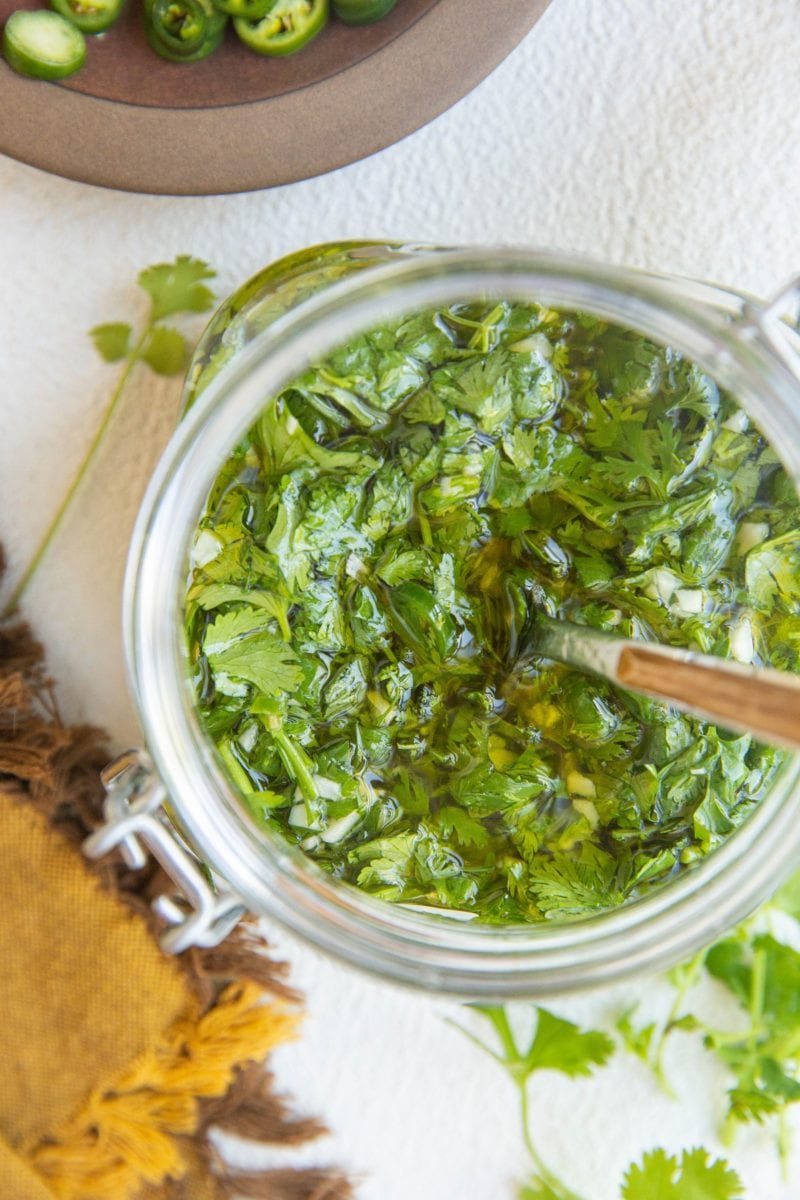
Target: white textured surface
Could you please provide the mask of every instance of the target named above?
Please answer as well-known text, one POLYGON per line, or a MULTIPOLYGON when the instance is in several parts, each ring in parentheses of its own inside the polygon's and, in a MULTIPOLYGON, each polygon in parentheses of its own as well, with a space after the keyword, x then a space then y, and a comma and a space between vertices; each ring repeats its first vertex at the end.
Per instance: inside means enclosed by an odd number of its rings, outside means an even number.
MULTIPOLYGON (((128 317, 139 302, 132 280, 141 266, 185 251, 205 257, 218 267, 222 294, 270 259, 305 244, 351 236, 389 236, 444 243, 493 241, 526 242, 724 282, 765 294, 800 267, 800 6, 793 0, 556 0, 542 22, 500 69, 455 109, 394 148, 321 179, 241 197, 181 199, 128 196, 67 182, 5 160, 0 161, 0 306, 4 329, 0 359, 0 533, 17 572, 54 509, 89 439, 116 372, 97 361, 83 332, 98 321, 128 317)), ((309 1107, 326 1112, 335 1138, 305 1156, 329 1155, 363 1176, 361 1200, 503 1200, 524 1164, 511 1091, 496 1069, 450 1028, 430 1004, 356 978, 294 945, 283 945, 311 1002, 305 1039, 275 1056, 281 1078, 309 1107)), ((129 530, 144 482, 173 421, 178 388, 139 375, 95 472, 30 594, 27 611, 47 644, 65 716, 104 722, 120 744, 137 737, 121 665, 118 612, 121 574, 129 530)), ((681 1104, 667 1102, 631 1060, 621 1057, 594 1082, 547 1081, 534 1104, 547 1157, 588 1200, 616 1200, 622 1168, 647 1145, 721 1147, 713 1140, 722 1087, 712 1070, 679 1069, 681 1104)), ((795 1154, 789 1181, 782 1184, 768 1136, 755 1129, 732 1152, 753 1200, 789 1200, 799 1194, 800 1158, 795 1154)), ((629 990, 571 1001, 564 1010, 587 1020, 632 997, 629 990)), ((659 999, 655 983, 639 990, 659 999)))

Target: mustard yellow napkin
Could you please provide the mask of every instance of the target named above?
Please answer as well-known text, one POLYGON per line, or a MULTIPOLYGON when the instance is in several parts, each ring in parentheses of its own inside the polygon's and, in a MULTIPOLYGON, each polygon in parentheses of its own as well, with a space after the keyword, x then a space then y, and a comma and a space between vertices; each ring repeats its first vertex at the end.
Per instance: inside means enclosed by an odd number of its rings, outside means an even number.
POLYGON ((145 898, 157 884, 152 872, 133 875, 120 863, 93 870, 80 853, 79 842, 99 821, 101 796, 98 769, 105 756, 97 733, 64 727, 57 717, 51 686, 42 673, 41 652, 23 626, 0 627, 0 960, 0 1197, 4 1200, 222 1200, 235 1196, 269 1197, 273 1200, 348 1200, 353 1191, 339 1171, 323 1168, 236 1173, 214 1153, 206 1134, 214 1126, 265 1142, 302 1141, 324 1129, 317 1120, 293 1118, 261 1065, 271 1048, 297 1033, 298 999, 282 980, 283 966, 272 961, 253 926, 242 925, 222 947, 169 959, 159 950, 145 898))

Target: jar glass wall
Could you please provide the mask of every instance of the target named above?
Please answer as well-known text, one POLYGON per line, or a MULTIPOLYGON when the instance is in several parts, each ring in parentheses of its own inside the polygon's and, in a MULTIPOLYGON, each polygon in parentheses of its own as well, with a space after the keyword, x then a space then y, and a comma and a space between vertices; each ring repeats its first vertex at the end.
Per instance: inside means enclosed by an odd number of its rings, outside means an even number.
POLYGON ((297 850, 260 830, 244 810, 200 725, 189 680, 182 616, 191 540, 214 478, 231 449, 252 424, 265 402, 315 360, 380 322, 419 310, 478 299, 530 301, 560 309, 588 312, 670 346, 699 365, 734 395, 773 445, 795 485, 800 477, 800 395, 788 357, 793 335, 762 324, 753 303, 721 289, 548 255, 509 250, 442 251, 366 244, 318 248, 270 268, 225 304, 201 342, 190 376, 187 403, 191 406, 169 447, 146 498, 135 534, 129 569, 126 625, 130 669, 149 750, 169 794, 173 818, 195 851, 256 913, 272 916, 322 949, 390 979, 465 997, 539 996, 596 984, 642 970, 660 968, 689 954, 746 914, 769 893, 800 851, 800 764, 789 758, 769 794, 741 829, 703 861, 638 901, 569 922, 489 927, 391 905, 334 881, 297 850))

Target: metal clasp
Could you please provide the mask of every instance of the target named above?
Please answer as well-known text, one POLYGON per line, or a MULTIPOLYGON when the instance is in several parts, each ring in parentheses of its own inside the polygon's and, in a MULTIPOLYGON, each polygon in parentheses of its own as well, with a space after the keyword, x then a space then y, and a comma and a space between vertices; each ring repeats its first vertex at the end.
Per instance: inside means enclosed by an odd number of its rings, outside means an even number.
POLYGON ((179 840, 175 832, 165 821, 162 808, 167 794, 148 756, 143 751, 129 750, 108 765, 101 775, 106 794, 104 805, 105 822, 82 845, 87 857, 98 859, 117 847, 129 868, 140 869, 146 865, 149 851, 180 890, 174 895, 164 895, 153 901, 153 908, 169 927, 159 939, 166 953, 178 954, 192 946, 212 947, 224 940, 248 909, 242 899, 232 892, 214 890, 198 861, 179 840))

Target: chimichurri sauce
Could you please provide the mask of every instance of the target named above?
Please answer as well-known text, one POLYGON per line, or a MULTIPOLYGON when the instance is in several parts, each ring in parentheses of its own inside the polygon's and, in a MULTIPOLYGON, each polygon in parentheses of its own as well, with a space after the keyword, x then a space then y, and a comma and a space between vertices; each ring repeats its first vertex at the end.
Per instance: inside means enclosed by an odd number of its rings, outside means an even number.
POLYGON ((202 721, 254 820, 300 847, 331 874, 385 900, 464 910, 488 922, 526 922, 567 917, 620 904, 707 854, 741 824, 767 791, 782 760, 781 753, 534 655, 525 645, 526 626, 535 610, 613 632, 800 671, 800 505, 778 458, 732 399, 695 365, 640 336, 589 316, 502 302, 420 313, 356 338, 267 402, 260 418, 221 469, 198 529, 185 608, 194 683, 202 721))

